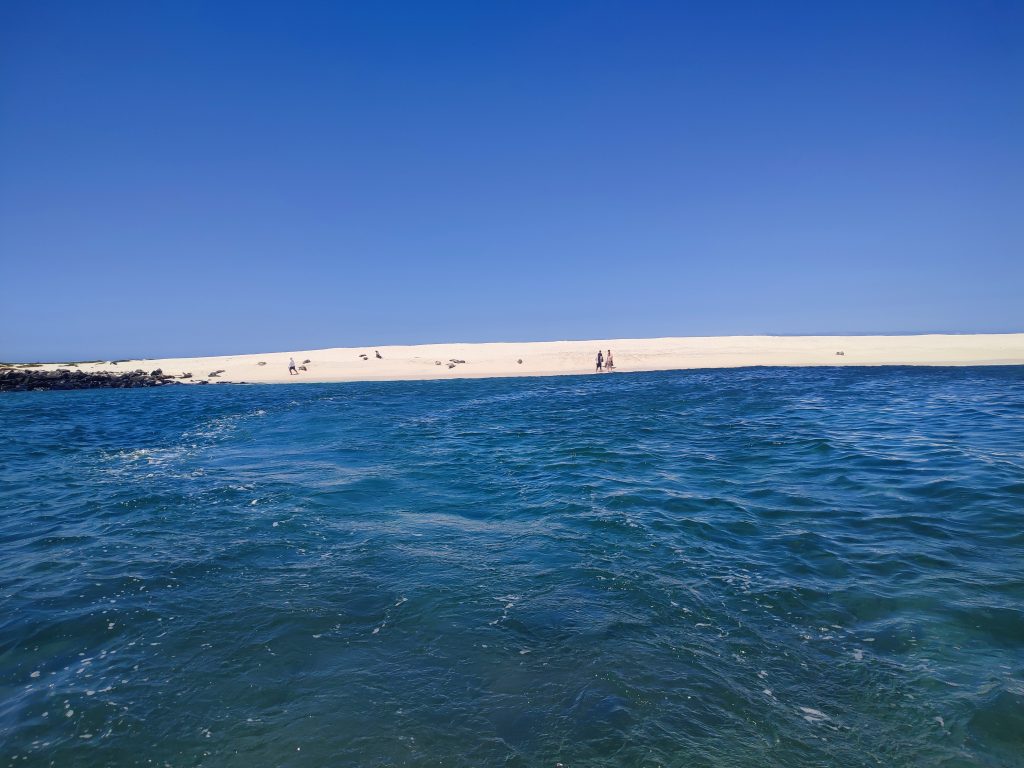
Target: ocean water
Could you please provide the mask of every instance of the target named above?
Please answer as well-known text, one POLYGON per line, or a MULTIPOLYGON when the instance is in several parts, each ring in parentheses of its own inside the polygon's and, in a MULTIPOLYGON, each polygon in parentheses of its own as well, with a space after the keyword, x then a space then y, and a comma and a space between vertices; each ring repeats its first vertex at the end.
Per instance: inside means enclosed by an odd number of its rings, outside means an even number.
POLYGON ((702 371, 530 379, 19 393, 0 396, 0 766, 770 766, 1024 766, 1024 368, 847 368, 702 371))

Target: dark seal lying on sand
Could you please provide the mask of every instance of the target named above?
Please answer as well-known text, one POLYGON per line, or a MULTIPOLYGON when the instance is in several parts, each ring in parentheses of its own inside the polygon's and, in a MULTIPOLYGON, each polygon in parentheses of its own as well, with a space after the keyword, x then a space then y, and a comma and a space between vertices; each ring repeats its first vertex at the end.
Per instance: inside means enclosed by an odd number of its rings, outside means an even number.
POLYGON ((70 390, 81 389, 151 387, 177 383, 172 376, 166 375, 159 369, 147 373, 140 369, 135 371, 122 373, 88 372, 67 369, 45 370, 18 368, 2 368, 0 372, 0 391, 70 390))

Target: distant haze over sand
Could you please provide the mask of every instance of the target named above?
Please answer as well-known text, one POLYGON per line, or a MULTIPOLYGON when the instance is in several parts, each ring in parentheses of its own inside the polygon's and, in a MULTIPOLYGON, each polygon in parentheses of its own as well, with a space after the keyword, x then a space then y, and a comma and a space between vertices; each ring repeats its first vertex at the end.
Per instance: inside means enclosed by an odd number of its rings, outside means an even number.
MULTIPOLYGON (((175 376, 192 373, 191 384, 199 380, 260 383, 370 381, 585 374, 594 372, 597 352, 612 350, 616 372, 757 366, 998 365, 1024 364, 1024 334, 937 335, 901 336, 755 336, 610 339, 583 341, 435 344, 406 346, 352 347, 221 356, 135 360, 77 364, 79 370, 121 372, 141 368, 148 372, 157 369, 175 376), (291 376, 288 370, 289 358, 307 369, 291 376)), ((67 368, 67 364, 43 364, 43 369, 67 368)))

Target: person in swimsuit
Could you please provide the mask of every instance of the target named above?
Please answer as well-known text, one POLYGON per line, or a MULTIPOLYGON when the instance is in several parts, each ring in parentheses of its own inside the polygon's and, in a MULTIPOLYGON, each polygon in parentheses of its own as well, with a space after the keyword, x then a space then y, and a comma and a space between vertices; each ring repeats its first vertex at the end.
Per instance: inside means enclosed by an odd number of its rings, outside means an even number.
POLYGON ((609 349, 605 358, 605 370, 612 370, 614 367, 613 358, 611 350, 609 349))
POLYGON ((289 358, 289 375, 298 375, 298 372, 296 368, 296 365, 293 358, 289 358))
POLYGON ((597 354, 596 363, 596 372, 601 372, 603 364, 603 354, 600 349, 597 354))

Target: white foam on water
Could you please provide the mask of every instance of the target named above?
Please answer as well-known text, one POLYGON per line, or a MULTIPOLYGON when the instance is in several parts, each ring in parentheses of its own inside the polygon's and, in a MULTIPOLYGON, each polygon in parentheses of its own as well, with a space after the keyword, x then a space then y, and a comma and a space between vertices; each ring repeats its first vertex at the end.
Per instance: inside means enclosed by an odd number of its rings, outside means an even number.
POLYGON ((503 596, 495 597, 493 599, 501 601, 505 601, 502 614, 500 617, 488 623, 489 626, 494 626, 508 618, 508 611, 514 607, 516 602, 522 599, 520 595, 511 594, 503 596))
POLYGON ((800 706, 799 708, 804 714, 804 719, 812 723, 822 722, 830 719, 827 715, 819 710, 813 708, 800 706))

